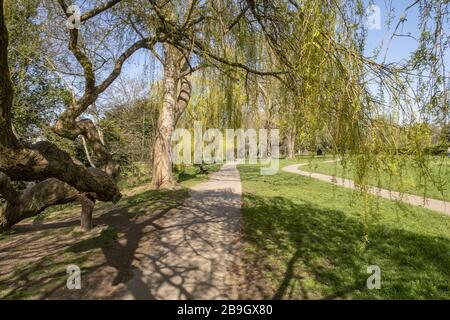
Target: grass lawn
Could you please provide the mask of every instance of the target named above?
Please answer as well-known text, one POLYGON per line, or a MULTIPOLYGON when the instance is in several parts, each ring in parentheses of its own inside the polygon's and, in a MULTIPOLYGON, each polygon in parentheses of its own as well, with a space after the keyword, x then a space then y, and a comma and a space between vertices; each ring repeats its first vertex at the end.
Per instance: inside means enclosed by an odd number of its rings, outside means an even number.
MULTIPOLYGON (((303 176, 282 172, 272 176, 262 176, 257 165, 240 165, 239 169, 243 183, 244 201, 243 216, 248 243, 247 254, 249 261, 258 264, 273 285, 273 298, 312 299, 379 299, 450 299, 450 217, 424 209, 408 206, 368 195, 365 200, 355 192, 303 176), (381 269, 381 289, 368 290, 366 286, 369 265, 378 265, 381 269), (373 211, 365 213, 365 203, 367 209, 373 211)), ((281 167, 303 160, 281 161, 281 167)))
MULTIPOLYGON (((426 170, 427 174, 424 178, 420 173, 420 164, 408 159, 403 163, 395 165, 385 165, 371 182, 372 185, 392 190, 423 196, 440 200, 445 200, 450 201, 450 159, 447 157, 432 157, 429 162, 429 170, 426 170)), ((355 180, 356 175, 350 160, 347 166, 343 166, 342 162, 330 163, 322 163, 318 161, 311 162, 308 166, 302 166, 300 170, 320 173, 333 176, 342 177, 355 180)))
POLYGON ((207 181, 209 179, 209 175, 219 170, 222 166, 222 164, 207 164, 203 166, 207 171, 206 173, 202 173, 198 166, 192 166, 186 167, 183 171, 176 173, 177 182, 184 187, 191 187, 199 183, 207 181))

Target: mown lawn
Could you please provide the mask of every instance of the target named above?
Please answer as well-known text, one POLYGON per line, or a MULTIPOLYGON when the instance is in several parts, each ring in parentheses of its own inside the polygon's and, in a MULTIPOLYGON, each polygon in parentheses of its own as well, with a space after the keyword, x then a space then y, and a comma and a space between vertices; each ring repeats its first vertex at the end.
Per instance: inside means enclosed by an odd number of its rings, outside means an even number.
MULTIPOLYGON (((427 197, 442 200, 450 201, 450 159, 447 157, 431 157, 428 162, 410 160, 400 161, 394 164, 388 162, 380 164, 380 169, 370 181, 372 185, 388 189, 427 197)), ((355 180, 357 175, 350 159, 345 165, 341 162, 329 163, 325 163, 317 161, 299 161, 302 162, 309 162, 309 165, 301 167, 301 170, 320 173, 328 175, 347 178, 355 180)))
MULTIPOLYGON (((427 210, 400 204, 373 196, 361 196, 352 191, 306 177, 283 172, 272 176, 262 176, 257 165, 240 165, 239 169, 243 183, 244 201, 243 213, 246 235, 248 242, 247 254, 249 261, 259 265, 272 284, 274 298, 299 299, 450 299, 450 217, 427 210), (381 268, 381 289, 369 290, 365 284, 369 275, 366 268, 374 264, 381 268)), ((280 166, 301 162, 297 159, 292 161, 283 160, 280 166)))
POLYGON ((207 164, 202 167, 207 171, 202 171, 199 166, 190 166, 176 172, 175 175, 178 183, 184 187, 190 187, 194 186, 199 183, 207 181, 209 179, 209 175, 213 173, 218 171, 222 166, 222 164, 207 164))

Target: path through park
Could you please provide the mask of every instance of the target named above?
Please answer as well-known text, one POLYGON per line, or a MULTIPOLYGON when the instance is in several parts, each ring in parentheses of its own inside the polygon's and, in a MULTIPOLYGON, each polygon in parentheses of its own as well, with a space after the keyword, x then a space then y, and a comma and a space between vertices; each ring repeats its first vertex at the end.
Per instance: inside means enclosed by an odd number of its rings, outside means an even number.
POLYGON ((0 243, 0 280, 13 289, 3 294, 8 298, 19 294, 44 299, 240 299, 263 298, 267 295, 268 284, 254 266, 244 263, 245 242, 243 238, 241 205, 241 179, 235 163, 226 164, 218 171, 209 175, 209 180, 193 187, 186 198, 180 196, 185 190, 164 191, 159 196, 145 185, 130 190, 119 206, 106 205, 97 209, 94 221, 95 227, 88 234, 72 229, 79 224, 79 207, 68 208, 66 213, 61 212, 50 220, 38 221, 25 220, 14 227, 12 235, 0 243), (66 267, 70 264, 79 265, 81 270, 81 290, 69 290, 66 285, 66 267), (160 204, 154 208, 155 202, 160 204))
MULTIPOLYGON (((368 191, 372 194, 391 200, 398 201, 412 205, 422 207, 450 215, 450 202, 428 198, 424 198, 416 195, 406 194, 376 187, 370 187, 368 191)), ((298 164, 290 165, 283 168, 283 171, 298 174, 334 184, 346 188, 355 189, 355 184, 353 180, 321 174, 303 171, 299 169, 299 167, 308 165, 310 163, 300 163, 298 164)), ((331 160, 329 161, 324 161, 323 163, 335 162, 337 160, 331 160)))
POLYGON ((190 196, 181 207, 171 210, 158 223, 158 238, 153 242, 148 242, 137 251, 137 263, 133 277, 126 283, 126 287, 119 298, 140 299, 154 298, 159 299, 235 299, 240 297, 238 288, 243 282, 243 271, 241 259, 237 253, 241 251, 239 247, 241 243, 241 183, 239 173, 235 164, 225 164, 219 171, 211 175, 209 180, 193 188, 190 196))

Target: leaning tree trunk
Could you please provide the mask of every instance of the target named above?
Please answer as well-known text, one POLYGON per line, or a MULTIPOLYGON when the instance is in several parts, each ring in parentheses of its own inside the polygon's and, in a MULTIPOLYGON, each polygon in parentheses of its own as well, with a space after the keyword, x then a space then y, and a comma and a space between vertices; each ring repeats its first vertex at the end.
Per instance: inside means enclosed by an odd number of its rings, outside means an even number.
POLYGON ((181 53, 174 47, 168 44, 164 44, 164 61, 163 65, 164 71, 164 95, 162 109, 159 116, 153 155, 152 185, 157 189, 171 189, 176 188, 177 184, 172 174, 172 137, 177 121, 186 108, 190 98, 191 92, 191 84, 183 74, 187 67, 185 63, 182 69, 180 64, 183 59, 181 53), (180 87, 180 91, 178 94, 178 87, 180 87))

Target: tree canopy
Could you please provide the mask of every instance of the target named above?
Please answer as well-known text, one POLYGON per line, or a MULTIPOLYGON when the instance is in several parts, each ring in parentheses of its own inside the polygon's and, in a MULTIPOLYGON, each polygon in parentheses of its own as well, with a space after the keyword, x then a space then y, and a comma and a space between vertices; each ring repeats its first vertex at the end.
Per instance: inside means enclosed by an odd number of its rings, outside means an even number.
MULTIPOLYGON (((77 17, 66 0, 26 1, 0 0, 0 194, 5 201, 0 210, 0 231, 27 217, 38 214, 51 205, 79 200, 83 203, 83 214, 89 216, 96 201, 117 201, 121 196, 118 186, 120 166, 136 161, 152 162, 152 180, 155 188, 175 188, 176 183, 172 174, 171 137, 177 126, 192 124, 194 120, 202 120, 205 126, 281 129, 283 153, 290 157, 304 150, 326 150, 355 162, 359 175, 357 182, 362 186, 386 164, 401 161, 408 156, 423 164, 431 143, 431 124, 438 126, 444 136, 449 124, 449 84, 445 60, 448 54, 448 1, 417 0, 412 3, 394 25, 387 47, 394 38, 402 36, 401 29, 409 10, 416 9, 421 18, 416 50, 405 61, 387 62, 381 47, 371 58, 366 55, 368 4, 360 0, 329 0, 323 1, 301 0, 182 0, 173 1, 143 0, 75 1, 83 10, 77 17), (128 94, 117 90, 118 83, 128 81, 121 74, 126 64, 136 56, 148 58, 157 74, 152 84, 144 83, 140 93, 120 103, 114 95, 128 94), (74 17, 79 19, 80 28, 69 25, 74 17), (25 189, 17 189, 16 182, 29 184, 25 189)), ((129 82, 123 86, 137 86, 129 82)), ((449 144, 444 137, 442 145, 449 144)))

